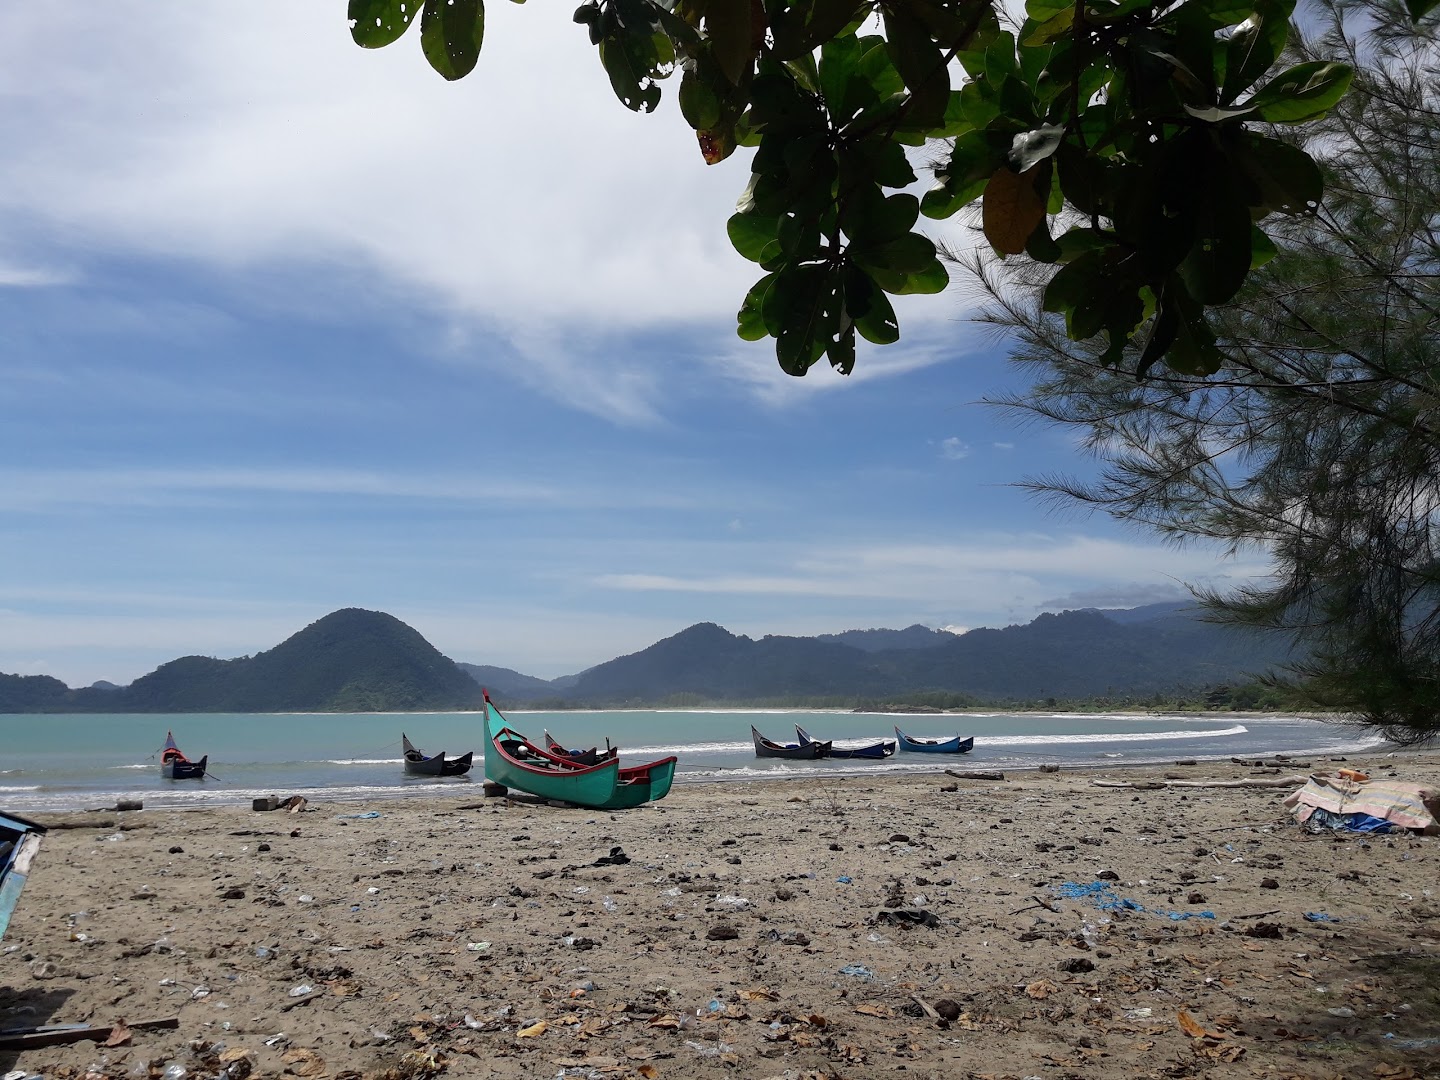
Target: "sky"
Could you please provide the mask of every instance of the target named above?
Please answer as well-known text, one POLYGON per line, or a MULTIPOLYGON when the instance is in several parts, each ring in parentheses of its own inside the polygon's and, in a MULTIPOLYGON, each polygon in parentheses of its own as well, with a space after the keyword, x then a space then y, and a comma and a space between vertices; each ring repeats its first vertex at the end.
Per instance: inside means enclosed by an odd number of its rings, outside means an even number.
MULTIPOLYGON (((865 349, 848 379, 821 365, 801 380, 779 371, 772 344, 736 338, 734 312, 759 271, 730 249, 723 226, 748 178, 747 152, 706 167, 667 87, 659 112, 637 117, 615 101, 594 51, 562 5, 492 3, 480 65, 468 79, 448 84, 424 64, 416 31, 382 51, 352 44, 342 1, 158 4, 111 0, 102 5, 12 4, 0 8, 0 672, 125 684, 178 655, 251 656, 342 606, 390 612, 453 659, 555 678, 640 649, 702 621, 746 635, 832 633, 854 628, 1004 626, 1070 607, 1123 607, 1184 597, 1184 582, 1227 583, 1264 572, 1258 557, 1226 562, 1205 548, 1178 549, 1108 518, 1058 514, 1013 485, 1029 475, 1090 469, 1067 432, 1017 424, 981 399, 1022 385, 999 340, 967 320, 976 296, 962 287, 900 303, 901 343, 865 349)), ((954 225, 925 223, 936 239, 963 239, 954 225)))

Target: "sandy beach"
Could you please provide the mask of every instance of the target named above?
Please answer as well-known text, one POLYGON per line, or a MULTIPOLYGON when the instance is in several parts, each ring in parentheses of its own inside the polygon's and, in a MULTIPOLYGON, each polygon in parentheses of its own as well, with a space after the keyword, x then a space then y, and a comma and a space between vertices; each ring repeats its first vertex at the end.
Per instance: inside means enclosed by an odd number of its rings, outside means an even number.
MULTIPOLYGON (((676 1077, 1363 1077, 1390 1080, 1440 1075, 1440 837, 1307 834, 1281 805, 1285 789, 1153 786, 1165 777, 1221 781, 1277 775, 1229 762, 1113 771, 1013 772, 998 782, 935 775, 678 786, 663 803, 615 814, 502 799, 401 800, 365 805, 312 800, 298 813, 228 809, 39 815, 51 828, 0 949, 0 1028, 83 1023, 99 1030, 83 1041, 0 1051, 0 1072, 43 1077, 676 1077)), ((1440 752, 1297 764, 1295 773, 1348 767, 1440 785, 1440 752)))

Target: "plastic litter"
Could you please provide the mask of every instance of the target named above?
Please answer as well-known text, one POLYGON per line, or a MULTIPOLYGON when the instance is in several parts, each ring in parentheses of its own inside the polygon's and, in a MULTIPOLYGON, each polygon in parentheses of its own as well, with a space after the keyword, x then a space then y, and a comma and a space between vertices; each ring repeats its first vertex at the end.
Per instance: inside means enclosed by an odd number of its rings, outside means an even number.
POLYGON ((852 883, 852 878, 848 875, 841 875, 836 878, 837 883, 846 884, 852 883))
POLYGON ((380 818, 383 815, 378 811, 370 811, 365 813, 346 815, 338 815, 339 817, 357 820, 371 820, 380 818))
POLYGON ((1056 891, 1061 897, 1069 899, 1089 899, 1099 910, 1112 911, 1132 911, 1160 916, 1177 922, 1193 918, 1215 919, 1214 911, 1182 912, 1147 908, 1137 901, 1118 896, 1107 882, 1096 881, 1090 884, 1066 882, 1056 887, 1056 891))
POLYGON ((1317 912, 1305 912, 1302 917, 1307 921, 1313 923, 1340 922, 1340 918, 1325 913, 1317 912))
POLYGON ((733 1047, 723 1042, 717 1042, 713 1044, 708 1044, 686 1039, 685 1045, 693 1049, 698 1055, 706 1057, 716 1057, 733 1052, 733 1047))
POLYGON ((478 941, 476 942, 469 942, 466 947, 468 951, 477 953, 489 951, 491 943, 487 941, 478 941))
POLYGON ((854 963, 846 965, 839 970, 840 974, 872 981, 875 977, 873 972, 863 965, 854 963))
POLYGON ((307 995, 314 991, 313 985, 306 983, 301 983, 289 991, 289 997, 299 997, 307 995))

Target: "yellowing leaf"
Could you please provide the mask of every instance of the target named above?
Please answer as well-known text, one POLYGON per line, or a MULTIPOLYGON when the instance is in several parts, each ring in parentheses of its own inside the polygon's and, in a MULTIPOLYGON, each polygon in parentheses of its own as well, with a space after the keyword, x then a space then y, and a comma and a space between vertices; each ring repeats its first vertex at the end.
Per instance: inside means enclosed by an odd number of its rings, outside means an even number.
POLYGON ((542 1020, 530 1026, 522 1029, 517 1032, 517 1038, 531 1038, 541 1036, 547 1029, 547 1025, 546 1021, 542 1020))
POLYGON ((982 220, 984 234, 994 249, 1003 254, 1018 254, 1024 251, 1028 238, 1045 216, 1046 200, 1037 192, 1035 182, 1037 171, 1044 165, 1036 165, 1023 174, 1017 174, 1007 166, 1002 166, 993 173, 986 185, 982 198, 982 220))

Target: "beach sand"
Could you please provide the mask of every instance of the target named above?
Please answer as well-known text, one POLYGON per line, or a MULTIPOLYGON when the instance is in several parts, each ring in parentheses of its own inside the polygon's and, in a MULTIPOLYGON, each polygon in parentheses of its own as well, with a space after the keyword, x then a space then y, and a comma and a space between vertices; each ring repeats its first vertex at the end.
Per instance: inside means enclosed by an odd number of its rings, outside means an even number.
MULTIPOLYGON (((47 1077, 214 1077, 936 1077, 1440 1077, 1440 837, 1310 835, 1292 822, 1275 788, 1103 788, 1094 781, 1229 780, 1263 774, 1229 762, 1141 769, 1011 773, 1001 782, 930 775, 677 786, 664 802, 616 814, 501 799, 407 799, 362 805, 313 800, 299 814, 233 809, 44 815, 49 832, 0 950, 0 1028, 83 1023, 115 1033, 81 1042, 0 1052, 0 1070, 47 1077), (1110 911, 1061 895, 1060 885, 1101 883, 1148 910, 1110 911)), ((1312 762, 1440 784, 1440 753, 1312 762)))

